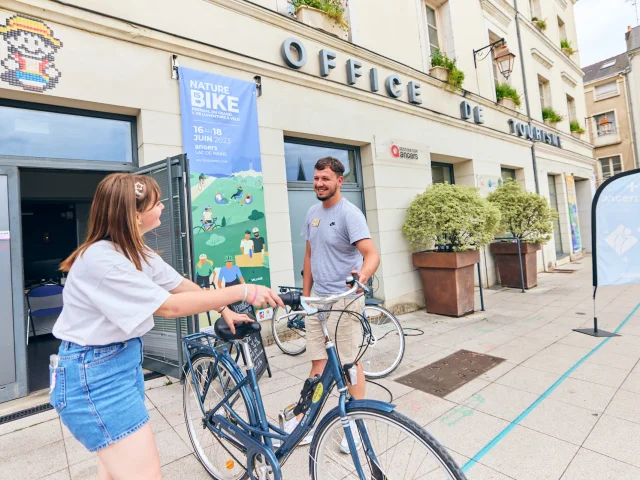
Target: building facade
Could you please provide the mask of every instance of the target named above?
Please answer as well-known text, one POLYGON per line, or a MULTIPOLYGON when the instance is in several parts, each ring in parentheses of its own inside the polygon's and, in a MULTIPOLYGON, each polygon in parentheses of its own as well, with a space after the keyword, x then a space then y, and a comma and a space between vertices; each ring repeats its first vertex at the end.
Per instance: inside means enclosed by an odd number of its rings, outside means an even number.
POLYGON ((597 184, 618 173, 636 168, 638 165, 635 138, 635 129, 632 114, 630 91, 631 70, 629 54, 625 53, 596 63, 584 68, 585 102, 587 110, 586 128, 589 138, 594 146, 594 156, 597 160, 597 184))
MULTIPOLYGON (((26 224, 28 218, 62 218, 71 222, 76 244, 81 240, 93 188, 104 174, 114 171, 131 171, 183 153, 179 91, 175 65, 259 83, 258 110, 264 204, 272 286, 300 284, 304 243, 299 234, 304 212, 316 201, 311 184, 314 160, 329 154, 342 159, 347 167, 344 194, 364 211, 381 259, 376 296, 397 312, 414 310, 423 304, 422 287, 401 229, 407 205, 432 182, 449 182, 478 187, 485 196, 507 176, 548 198, 559 214, 553 239, 539 254, 540 269, 548 269, 590 250, 589 210, 594 189, 592 145, 570 134, 569 120, 587 117, 578 54, 569 55, 560 48, 562 39, 576 45, 572 0, 534 0, 526 2, 507 0, 396 0, 392 6, 381 0, 350 0, 345 15, 348 25, 333 35, 293 17, 287 1, 203 0, 125 2, 13 0, 0 8, 0 181, 0 204, 6 204, 5 219, 0 211, 0 230, 20 229, 10 237, 12 247, 4 259, 13 263, 0 284, 11 286, 0 330, 13 332, 4 354, 8 365, 0 374, 0 401, 27 393, 26 340, 51 330, 41 321, 29 335, 22 301, 26 278, 37 279, 62 253, 37 256, 64 235, 69 236, 68 230, 42 231, 43 220, 26 224), (444 51, 466 75, 461 90, 454 90, 430 73, 434 49, 444 51), (512 73, 506 81, 492 61, 495 49, 474 52, 503 38, 516 57, 512 73), (513 110, 497 102, 495 83, 509 82, 522 96, 522 106, 513 110), (565 118, 554 125, 543 120, 542 108, 552 108, 565 118), (59 209, 42 205, 44 198, 59 209)), ((495 265, 488 250, 481 255, 482 282, 486 287, 496 283, 495 265)))

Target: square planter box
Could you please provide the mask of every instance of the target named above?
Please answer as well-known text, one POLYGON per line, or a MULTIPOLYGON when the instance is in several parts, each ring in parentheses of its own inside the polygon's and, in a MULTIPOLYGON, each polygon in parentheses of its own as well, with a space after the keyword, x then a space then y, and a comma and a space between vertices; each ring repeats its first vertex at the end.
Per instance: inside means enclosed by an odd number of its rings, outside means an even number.
POLYGON ((516 110, 516 105, 515 101, 511 98, 505 98, 498 99, 498 103, 503 106, 512 110, 516 110))
POLYGON ((441 66, 433 66, 435 67, 431 67, 429 72, 431 76, 432 76, 444 82, 448 82, 449 78, 449 69, 446 68, 441 66))
POLYGON ((302 23, 321 30, 338 37, 344 40, 348 40, 349 36, 349 26, 345 23, 339 22, 327 16, 323 11, 303 5, 296 12, 296 19, 302 23))
POLYGON ((413 265, 419 268, 422 282, 426 310, 430 313, 459 317, 474 311, 474 265, 480 262, 480 251, 466 251, 464 252, 422 252, 413 254, 413 265))
MULTIPOLYGON (((495 257, 502 286, 513 288, 522 288, 522 283, 518 254, 518 247, 516 243, 508 242, 498 242, 490 244, 490 250, 495 256, 495 257)), ((525 285, 524 288, 529 289, 537 286, 537 252, 542 246, 538 243, 534 244, 528 243, 521 243, 521 247, 522 265, 525 285)))

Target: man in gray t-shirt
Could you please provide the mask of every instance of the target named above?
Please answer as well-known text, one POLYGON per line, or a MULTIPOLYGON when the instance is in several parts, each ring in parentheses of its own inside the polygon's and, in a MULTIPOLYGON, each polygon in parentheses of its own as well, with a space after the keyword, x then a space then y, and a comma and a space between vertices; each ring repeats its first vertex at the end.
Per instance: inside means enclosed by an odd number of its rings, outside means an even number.
MULTIPOLYGON (((312 287, 316 295, 321 296, 344 292, 348 288, 345 281, 350 274, 357 273, 362 283, 366 283, 378 268, 380 260, 377 250, 372 240, 364 215, 360 210, 341 195, 340 187, 344 180, 344 165, 334 157, 326 157, 316 162, 314 176, 314 187, 319 203, 311 207, 307 214, 301 234, 307 240, 303 274, 303 296, 310 296, 312 287)), ((359 353, 362 337, 359 320, 352 315, 336 313, 330 315, 327 321, 331 336, 336 330, 336 323, 339 319, 336 344, 342 364, 353 362, 359 353)), ((310 318, 305 322, 307 351, 312 361, 311 377, 322 373, 327 361, 324 336, 317 319, 310 318)), ((362 314, 365 301, 361 298, 340 301, 333 306, 333 310, 349 310, 362 314)), ((358 400, 365 397, 365 379, 362 367, 358 362, 358 383, 350 387, 351 395, 358 400)), ((341 451, 348 454, 348 448, 344 440, 341 451)))

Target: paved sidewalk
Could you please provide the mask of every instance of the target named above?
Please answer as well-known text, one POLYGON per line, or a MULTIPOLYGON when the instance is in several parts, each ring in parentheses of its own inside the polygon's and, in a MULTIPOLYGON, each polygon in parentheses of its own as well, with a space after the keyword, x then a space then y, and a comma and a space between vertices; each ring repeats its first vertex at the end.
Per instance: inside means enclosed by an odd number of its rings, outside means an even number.
MULTIPOLYGON (((479 312, 464 319, 453 319, 417 312, 400 317, 404 327, 421 329, 425 335, 408 337, 405 359, 392 377, 379 382, 392 391, 397 409, 422 425, 446 447, 461 466, 466 465, 469 480, 607 480, 640 479, 640 310, 629 316, 640 301, 640 286, 601 288, 598 294, 600 328, 611 331, 619 328, 622 336, 605 341, 574 332, 570 329, 592 324, 590 257, 565 267, 577 270, 573 273, 548 273, 539 275, 539 287, 524 294, 511 289, 485 291, 486 312, 479 312), (502 357, 506 361, 442 399, 396 383, 392 380, 461 349, 502 357)), ((44 478, 51 480, 96 478, 97 459, 72 438, 52 411, 0 426, 0 477, 14 480, 44 478)), ((192 453, 182 414, 182 386, 165 377, 147 382, 147 403, 161 458, 164 479, 208 479, 192 453)), ((284 356, 273 346, 267 349, 274 375, 261 383, 266 411, 273 419, 285 404, 295 401, 309 368, 305 358, 284 356)), ((285 479, 308 479, 307 448, 299 448, 284 467, 285 479)), ((388 392, 369 383, 367 396, 388 401, 388 392)))

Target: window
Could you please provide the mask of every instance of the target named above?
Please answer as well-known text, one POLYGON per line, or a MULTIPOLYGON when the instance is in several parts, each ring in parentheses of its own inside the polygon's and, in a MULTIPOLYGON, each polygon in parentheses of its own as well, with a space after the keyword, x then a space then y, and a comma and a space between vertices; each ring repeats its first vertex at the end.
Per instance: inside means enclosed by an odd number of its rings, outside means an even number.
POLYGON ((437 16, 437 11, 428 5, 425 5, 426 12, 428 41, 430 49, 430 54, 433 55, 436 50, 440 50, 439 33, 438 29, 437 16))
POLYGON ((540 6, 539 0, 529 0, 530 10, 531 14, 531 18, 535 17, 539 18, 541 17, 540 6))
POLYGON ((558 24, 560 40, 566 40, 567 38, 566 26, 563 20, 559 17, 558 18, 558 24))
POLYGON ((0 103, 0 155, 8 156, 93 161, 102 161, 128 163, 134 162, 134 144, 135 118, 106 114, 99 116, 94 113, 60 108, 55 111, 46 111, 43 105, 34 105, 32 109, 21 108, 12 102, 0 103))
POLYGON ((538 82, 541 108, 544 108, 550 106, 549 84, 548 80, 547 80, 540 76, 538 76, 538 82))
POLYGON ((622 166, 621 157, 618 155, 599 159, 603 179, 606 179, 622 171, 622 166))
POLYGON ((432 176, 432 183, 446 183, 453 184, 455 183, 454 178, 453 165, 449 164, 443 163, 432 162, 431 166, 432 176))
POLYGON ((618 59, 615 59, 604 62, 601 66, 600 69, 603 69, 608 68, 615 65, 617 60, 618 59))
POLYGON ((618 88, 617 81, 613 81, 600 85, 595 86, 595 99, 599 100, 613 96, 618 95, 618 88))
POLYGON ((285 154, 286 174, 288 182, 302 182, 313 183, 315 163, 320 159, 329 156, 335 157, 342 162, 345 167, 344 180, 345 183, 358 183, 358 174, 356 171, 356 162, 357 148, 334 146, 330 144, 308 143, 303 140, 291 139, 285 139, 285 154))
POLYGON ((567 94, 566 96, 567 100, 567 109, 568 113, 569 121, 576 121, 577 119, 575 100, 573 97, 567 94))
POLYGON ((510 179, 515 181, 516 179, 516 173, 515 169, 507 168, 501 168, 501 176, 503 181, 506 181, 510 179))
POLYGON ((602 136, 610 134, 615 134, 617 131, 617 125, 615 115, 613 111, 602 114, 596 115, 594 117, 595 124, 596 126, 597 136, 602 136), (611 127, 609 131, 607 131, 607 127, 604 127, 601 123, 605 117, 611 123, 611 127))

